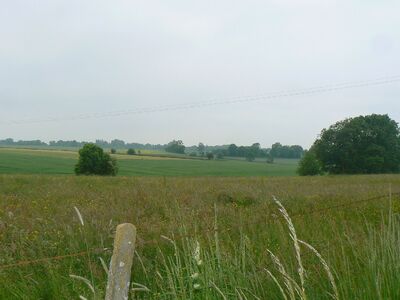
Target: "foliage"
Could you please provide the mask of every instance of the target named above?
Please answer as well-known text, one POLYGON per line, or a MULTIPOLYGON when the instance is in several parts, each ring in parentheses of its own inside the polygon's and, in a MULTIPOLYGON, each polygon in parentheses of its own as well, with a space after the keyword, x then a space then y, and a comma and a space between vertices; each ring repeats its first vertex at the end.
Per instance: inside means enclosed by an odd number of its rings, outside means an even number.
POLYGON ((47 144, 39 140, 33 140, 23 141, 25 140, 14 141, 14 139, 10 138, 6 138, 8 139, 0 140, 0 145, 3 146, 47 146, 47 144))
POLYGON ((399 172, 400 160, 400 132, 397 123, 386 115, 380 115, 374 114, 373 115, 354 117, 338 122, 327 129, 322 130, 320 137, 315 142, 312 148, 316 156, 323 166, 323 170, 333 174, 381 173, 394 173, 399 172))
POLYGON ((263 149, 261 148, 259 143, 254 143, 250 146, 239 146, 239 147, 234 144, 229 145, 229 147, 225 151, 224 155, 234 157, 242 157, 247 158, 250 154, 250 156, 259 157, 265 157, 269 154, 267 149, 263 149))
POLYGON ((78 162, 75 166, 75 173, 78 175, 111 175, 115 176, 118 171, 116 160, 108 154, 104 152, 102 148, 94 144, 89 143, 83 146, 83 148, 79 150, 79 158, 78 162))
MULTIPOLYGON (((0 146, 25 146, 45 148, 78 148, 82 147, 89 142, 84 141, 68 140, 51 141, 48 143, 44 142, 40 140, 20 140, 16 141, 12 138, 8 138, 0 141, 0 146)), ((114 139, 109 142, 98 138, 95 142, 96 145, 103 148, 129 149, 130 148, 152 150, 164 150, 166 145, 156 144, 151 144, 129 143, 118 139, 114 139)))
POLYGON ((255 156, 253 152, 248 152, 246 155, 246 160, 250 162, 253 162, 255 160, 255 156))
POLYGON ((259 143, 254 143, 250 146, 238 146, 234 144, 229 145, 225 151, 224 155, 234 157, 242 157, 246 158, 252 156, 257 157, 268 158, 270 163, 271 161, 270 157, 279 158, 287 158, 300 159, 304 151, 302 147, 298 145, 287 146, 283 146, 279 143, 273 144, 271 149, 265 149, 261 148, 259 143))
POLYGON ((173 140, 166 146, 165 151, 171 153, 184 154, 185 152, 185 147, 182 141, 180 140, 173 140))
POLYGON ((205 145, 201 142, 200 142, 197 147, 197 150, 201 156, 204 156, 205 150, 205 145))
POLYGON ((299 163, 299 167, 298 168, 297 173, 302 176, 306 176, 310 175, 311 176, 316 175, 320 175, 323 173, 321 164, 318 160, 314 152, 312 151, 306 151, 303 156, 299 163))
POLYGON ((302 157, 304 151, 302 147, 299 145, 293 145, 291 146, 287 145, 283 145, 280 143, 274 143, 271 148, 270 153, 274 158, 296 158, 298 159, 302 157))
POLYGON ((219 151, 216 153, 216 158, 219 159, 219 160, 224 158, 223 152, 219 151))
POLYGON ((116 154, 116 149, 115 148, 111 148, 110 152, 112 153, 110 154, 116 154))
POLYGON ((208 152, 207 154, 206 152, 206 156, 208 160, 213 160, 214 158, 214 154, 212 152, 208 152))
POLYGON ((135 149, 131 148, 130 148, 127 150, 127 154, 130 155, 135 155, 136 154, 135 149))

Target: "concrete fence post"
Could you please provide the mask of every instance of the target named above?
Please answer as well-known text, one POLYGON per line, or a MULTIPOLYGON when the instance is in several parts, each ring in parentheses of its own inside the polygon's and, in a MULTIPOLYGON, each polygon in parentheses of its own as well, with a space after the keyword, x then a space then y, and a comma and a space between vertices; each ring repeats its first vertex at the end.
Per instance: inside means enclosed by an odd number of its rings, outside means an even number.
POLYGON ((109 269, 107 287, 105 300, 127 300, 128 298, 131 276, 131 271, 135 247, 136 234, 136 230, 135 226, 129 223, 125 223, 117 226, 114 242, 114 247, 109 269))

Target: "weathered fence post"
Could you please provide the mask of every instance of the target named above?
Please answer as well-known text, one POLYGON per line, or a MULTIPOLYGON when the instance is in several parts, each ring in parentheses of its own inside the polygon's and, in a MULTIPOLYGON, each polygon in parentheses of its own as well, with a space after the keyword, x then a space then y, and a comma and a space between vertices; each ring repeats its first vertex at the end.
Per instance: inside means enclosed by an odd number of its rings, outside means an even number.
POLYGON ((136 230, 135 226, 129 223, 117 225, 113 252, 108 273, 108 278, 106 294, 105 300, 127 300, 128 296, 131 276, 131 270, 135 247, 136 234, 136 230))

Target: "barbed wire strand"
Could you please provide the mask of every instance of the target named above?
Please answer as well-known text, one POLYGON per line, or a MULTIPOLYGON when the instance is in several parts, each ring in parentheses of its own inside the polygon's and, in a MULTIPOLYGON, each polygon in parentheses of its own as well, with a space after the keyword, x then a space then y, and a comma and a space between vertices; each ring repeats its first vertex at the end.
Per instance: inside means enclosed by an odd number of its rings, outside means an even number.
POLYGON ((97 252, 98 253, 104 252, 108 250, 107 248, 97 248, 93 249, 88 250, 90 251, 85 251, 74 253, 68 254, 42 258, 33 260, 24 260, 16 262, 17 263, 2 265, 0 266, 0 270, 15 267, 23 266, 40 263, 46 262, 54 260, 62 260, 67 258, 83 256, 89 253, 97 252))
MULTIPOLYGON (((56 260, 62 260, 67 258, 83 256, 89 253, 97 252, 98 253, 103 253, 111 249, 107 248, 95 248, 88 251, 83 251, 75 253, 68 254, 42 258, 33 260, 23 260, 12 264, 0 265, 0 270, 5 269, 24 266, 56 260)), ((359 200, 353 201, 345 204, 341 204, 332 206, 316 210, 312 210, 304 213, 294 213, 290 214, 290 218, 295 217, 305 216, 330 210, 335 209, 339 209, 351 206, 357 204, 371 201, 378 200, 388 197, 386 193, 385 195, 382 195, 359 200)), ((173 233, 173 241, 176 241, 184 239, 193 238, 196 236, 190 235, 185 235, 173 233)), ((209 228, 203 231, 203 233, 217 232, 218 234, 227 232, 231 230, 230 228, 226 229, 221 229, 209 228)), ((149 244, 159 244, 159 240, 140 240, 139 238, 139 243, 144 245, 149 244)), ((391 197, 400 195, 400 192, 391 192, 391 197)), ((251 225, 260 224, 259 220, 258 222, 247 223, 246 225, 251 225)))

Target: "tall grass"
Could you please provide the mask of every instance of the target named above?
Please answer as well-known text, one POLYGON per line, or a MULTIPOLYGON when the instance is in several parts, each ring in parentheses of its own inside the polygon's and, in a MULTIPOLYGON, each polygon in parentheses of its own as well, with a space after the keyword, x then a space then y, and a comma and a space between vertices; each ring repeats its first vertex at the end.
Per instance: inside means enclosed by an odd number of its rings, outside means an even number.
MULTIPOLYGON (((286 270, 283 262, 269 250, 265 248, 265 253, 270 253, 272 260, 272 270, 265 268, 260 268, 254 260, 251 240, 240 230, 239 239, 233 249, 220 254, 217 221, 217 216, 215 212, 215 230, 214 239, 210 238, 202 246, 196 238, 187 238, 177 243, 173 238, 163 237, 172 249, 169 254, 165 247, 158 249, 159 259, 153 271, 156 275, 152 281, 147 278, 146 286, 151 286, 145 290, 146 296, 136 292, 135 296, 139 298, 186 299, 291 299, 307 299, 305 284, 305 269, 302 262, 300 251, 300 244, 306 245, 319 260, 326 272, 333 288, 332 299, 339 299, 334 277, 326 261, 315 248, 305 242, 298 239, 294 225, 289 215, 283 205, 275 199, 281 213, 286 222, 288 231, 293 243, 294 254, 298 265, 297 274, 299 278, 299 284, 295 275, 286 270), (271 283, 266 273, 278 287, 279 293, 275 288, 270 286, 271 283), (151 294, 152 289, 157 293, 151 294)), ((186 233, 185 227, 181 230, 186 233)), ((328 296, 330 291, 325 291, 328 296)), ((144 272, 146 267, 142 265, 144 272)))
POLYGON ((112 251, 90 252, 91 270, 86 256, 55 260, 2 269, 2 265, 100 248, 112 249, 115 226, 122 222, 134 223, 139 231, 133 269, 131 299, 301 299, 400 299, 400 275, 399 196, 351 205, 352 202, 388 193, 388 183, 392 184, 393 195, 400 190, 400 176, 360 176, 305 178, 145 178, 89 178, 34 176, 0 176, 0 299, 77 299, 81 296, 91 299, 95 297, 83 279, 71 278, 70 274, 87 279, 99 300, 103 297, 107 280, 105 271, 112 251), (312 210, 317 210, 343 203, 343 208, 308 214, 312 210), (84 223, 83 227, 74 205, 79 208, 84 223), (283 206, 270 200, 275 194, 283 206))

